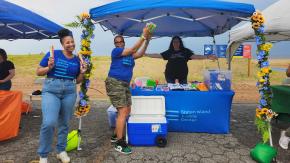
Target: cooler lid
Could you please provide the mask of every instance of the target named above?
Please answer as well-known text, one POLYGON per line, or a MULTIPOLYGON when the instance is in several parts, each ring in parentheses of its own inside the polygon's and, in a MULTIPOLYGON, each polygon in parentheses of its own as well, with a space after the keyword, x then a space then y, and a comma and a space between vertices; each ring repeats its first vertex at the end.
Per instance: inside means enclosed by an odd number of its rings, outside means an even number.
POLYGON ((166 117, 164 116, 160 117, 150 116, 130 116, 128 120, 128 124, 133 123, 162 123, 166 124, 167 122, 166 117))
POLYGON ((161 115, 165 116, 165 100, 164 96, 132 96, 132 104, 130 116, 138 115, 161 115))

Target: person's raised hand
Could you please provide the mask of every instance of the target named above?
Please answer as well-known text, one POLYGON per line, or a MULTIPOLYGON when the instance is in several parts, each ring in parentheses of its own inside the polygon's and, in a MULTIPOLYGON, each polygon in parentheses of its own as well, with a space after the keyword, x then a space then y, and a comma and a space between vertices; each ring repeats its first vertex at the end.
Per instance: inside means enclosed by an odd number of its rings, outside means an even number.
POLYGON ((80 69, 80 73, 83 74, 87 71, 87 64, 85 62, 81 62, 80 69))
POLYGON ((48 63, 48 67, 50 71, 54 66, 54 58, 53 57, 49 57, 48 63))
POLYGON ((145 26, 143 29, 143 34, 142 35, 147 39, 149 37, 150 33, 149 29, 145 26))

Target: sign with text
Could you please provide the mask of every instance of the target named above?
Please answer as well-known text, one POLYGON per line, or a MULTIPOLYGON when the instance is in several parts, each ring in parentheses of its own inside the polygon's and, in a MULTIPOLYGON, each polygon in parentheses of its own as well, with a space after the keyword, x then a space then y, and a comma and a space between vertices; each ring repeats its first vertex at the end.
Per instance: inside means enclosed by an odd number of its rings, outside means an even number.
POLYGON ((218 59, 219 58, 226 58, 226 55, 227 45, 216 45, 216 50, 218 59))
POLYGON ((243 56, 243 45, 240 45, 239 48, 238 48, 233 56, 236 58, 242 58, 243 56))
MULTIPOLYGON (((216 53, 215 55, 219 58, 226 58, 226 55, 227 45, 216 45, 216 53)), ((214 45, 210 44, 205 44, 204 47, 204 55, 211 55, 215 53, 214 50, 214 45)))
POLYGON ((204 55, 210 55, 214 53, 213 50, 213 45, 207 44, 205 44, 204 47, 204 55))
POLYGON ((243 58, 251 58, 252 57, 251 54, 251 45, 250 44, 247 44, 243 45, 243 58))

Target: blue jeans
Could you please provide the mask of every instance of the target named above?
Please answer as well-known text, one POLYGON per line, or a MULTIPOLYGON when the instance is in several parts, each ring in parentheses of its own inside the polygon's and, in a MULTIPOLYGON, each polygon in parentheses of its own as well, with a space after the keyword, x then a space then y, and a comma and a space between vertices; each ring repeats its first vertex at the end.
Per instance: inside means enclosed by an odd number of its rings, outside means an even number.
POLYGON ((76 99, 77 94, 76 93, 76 85, 75 81, 70 80, 56 79, 49 78, 44 81, 43 85, 42 94, 42 123, 40 131, 40 139, 38 151, 38 154, 42 157, 46 158, 51 150, 54 135, 54 131, 56 127, 58 127, 57 140, 57 144, 56 148, 58 153, 65 151, 67 141, 67 137, 69 128, 69 121, 71 118, 74 110, 74 106, 76 99))

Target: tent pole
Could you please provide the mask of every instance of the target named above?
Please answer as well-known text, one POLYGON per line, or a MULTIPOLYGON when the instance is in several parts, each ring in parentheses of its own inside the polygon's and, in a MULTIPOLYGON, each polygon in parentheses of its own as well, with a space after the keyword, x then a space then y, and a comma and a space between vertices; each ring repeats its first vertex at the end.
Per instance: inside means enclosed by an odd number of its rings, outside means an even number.
POLYGON ((220 66, 218 58, 217 50, 216 47, 216 42, 214 34, 213 36, 213 51, 215 56, 216 54, 217 58, 217 62, 219 71, 220 70, 220 66))
MULTIPOLYGON (((228 70, 231 70, 231 55, 232 57, 231 52, 231 46, 227 47, 229 48, 229 53, 227 57, 229 58, 227 58, 228 66, 228 70)), ((228 46, 230 42, 230 40, 231 36, 230 38, 230 31, 228 35, 229 40, 228 41, 228 46)), ((231 29, 230 27, 229 32, 231 29)))
POLYGON ((82 117, 79 117, 79 122, 78 133, 79 139, 77 149, 79 151, 83 149, 80 147, 81 138, 81 134, 82 122, 82 117))
POLYGON ((229 54, 227 59, 228 61, 228 70, 231 70, 231 45, 229 48, 229 54))

